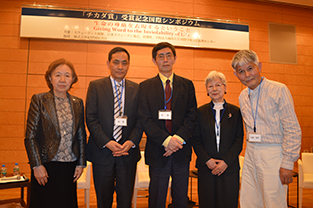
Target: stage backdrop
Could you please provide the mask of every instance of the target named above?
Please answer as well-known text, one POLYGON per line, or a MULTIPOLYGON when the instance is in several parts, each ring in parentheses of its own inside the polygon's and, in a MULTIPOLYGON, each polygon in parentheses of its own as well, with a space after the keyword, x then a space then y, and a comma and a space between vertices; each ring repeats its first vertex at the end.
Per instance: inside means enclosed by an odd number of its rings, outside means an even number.
POLYGON ((238 22, 222 21, 211 21, 197 18, 169 17, 131 12, 123 12, 99 10, 80 9, 49 7, 42 8, 39 6, 31 7, 22 7, 21 20, 20 37, 33 38, 48 38, 78 40, 126 42, 137 43, 154 44, 159 42, 166 41, 178 46, 208 48, 225 49, 234 50, 249 49, 249 26, 238 22))

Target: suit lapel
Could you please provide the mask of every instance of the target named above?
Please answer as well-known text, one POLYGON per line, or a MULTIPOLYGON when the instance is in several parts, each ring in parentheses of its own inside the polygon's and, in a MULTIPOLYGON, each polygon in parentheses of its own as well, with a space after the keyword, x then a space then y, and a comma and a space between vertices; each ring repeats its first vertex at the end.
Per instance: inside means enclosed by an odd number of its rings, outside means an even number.
POLYGON ((57 132, 60 132, 58 122, 54 100, 54 96, 52 91, 49 91, 44 97, 44 99, 43 104, 51 120, 51 121, 57 130, 57 132))
POLYGON ((73 137, 74 139, 74 135, 78 126, 79 126, 80 112, 80 106, 78 102, 79 101, 74 98, 69 94, 68 93, 69 97, 69 98, 73 113, 73 132, 72 130, 73 137))
POLYGON ((125 94, 124 113, 126 115, 128 115, 128 111, 129 109, 130 103, 133 93, 133 88, 134 90, 132 83, 125 79, 125 94))
POLYGON ((215 144, 215 146, 217 146, 216 141, 215 123, 215 118, 212 107, 215 105, 213 103, 212 100, 208 106, 208 109, 206 110, 208 110, 209 130, 211 138, 214 138, 215 144))
MULTIPOLYGON (((154 94, 157 95, 158 100, 157 98, 156 100, 160 101, 160 102, 162 106, 163 109, 165 105, 164 97, 164 93, 163 84, 159 76, 160 75, 157 75, 154 80, 153 87, 153 89, 150 89, 155 91, 154 94)), ((151 93, 153 93, 152 91, 151 93)))
POLYGON ((223 104, 223 108, 225 109, 224 115, 223 113, 223 117, 221 114, 222 118, 221 116, 221 127, 222 129, 222 124, 226 125, 226 122, 229 116, 230 112, 229 104, 228 106, 225 100, 224 106, 223 104))
POLYGON ((114 99, 113 90, 110 78, 108 77, 107 77, 103 79, 104 84, 103 87, 103 92, 105 95, 107 99, 106 98, 106 102, 108 102, 112 112, 114 112, 114 99))
POLYGON ((178 96, 179 95, 181 90, 180 83, 178 80, 177 76, 174 73, 173 78, 173 87, 172 92, 173 90, 172 101, 172 109, 175 109, 175 106, 177 102, 178 96))

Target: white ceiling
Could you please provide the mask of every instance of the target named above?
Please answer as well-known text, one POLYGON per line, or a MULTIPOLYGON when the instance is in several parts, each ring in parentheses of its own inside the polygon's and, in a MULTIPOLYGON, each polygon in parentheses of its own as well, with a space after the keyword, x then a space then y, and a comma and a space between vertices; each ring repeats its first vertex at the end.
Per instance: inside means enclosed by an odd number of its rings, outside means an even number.
POLYGON ((291 4, 300 5, 304 6, 313 7, 313 0, 266 0, 269 1, 278 2, 291 4))

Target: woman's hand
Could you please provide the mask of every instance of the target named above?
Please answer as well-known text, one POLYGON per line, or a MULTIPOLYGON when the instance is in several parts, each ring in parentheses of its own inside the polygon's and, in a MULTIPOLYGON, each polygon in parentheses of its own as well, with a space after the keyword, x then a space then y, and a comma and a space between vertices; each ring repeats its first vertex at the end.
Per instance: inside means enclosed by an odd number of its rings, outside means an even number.
POLYGON ((81 176, 83 172, 84 167, 80 166, 76 166, 74 176, 74 182, 73 180, 74 184, 81 176))
POLYGON ((47 172, 44 166, 42 165, 39 166, 33 169, 35 178, 36 178, 37 182, 41 185, 45 186, 45 185, 48 181, 48 177, 49 177, 47 172))
POLYGON ((206 162, 207 167, 212 170, 215 168, 216 168, 217 163, 216 165, 216 159, 212 158, 206 162))
POLYGON ((215 168, 212 170, 212 174, 214 175, 218 175, 219 176, 227 169, 228 165, 222 160, 215 160, 217 164, 215 168))

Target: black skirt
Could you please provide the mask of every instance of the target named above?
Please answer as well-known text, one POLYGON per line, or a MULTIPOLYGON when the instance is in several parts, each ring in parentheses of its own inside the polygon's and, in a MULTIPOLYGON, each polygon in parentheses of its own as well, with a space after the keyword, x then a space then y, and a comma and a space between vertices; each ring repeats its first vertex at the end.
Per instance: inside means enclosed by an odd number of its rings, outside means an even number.
POLYGON ((73 183, 74 178, 73 178, 76 166, 76 162, 50 162, 45 164, 44 165, 48 174, 48 182, 45 186, 39 185, 36 179, 32 169, 31 177, 30 208, 77 208, 77 182, 73 183))

